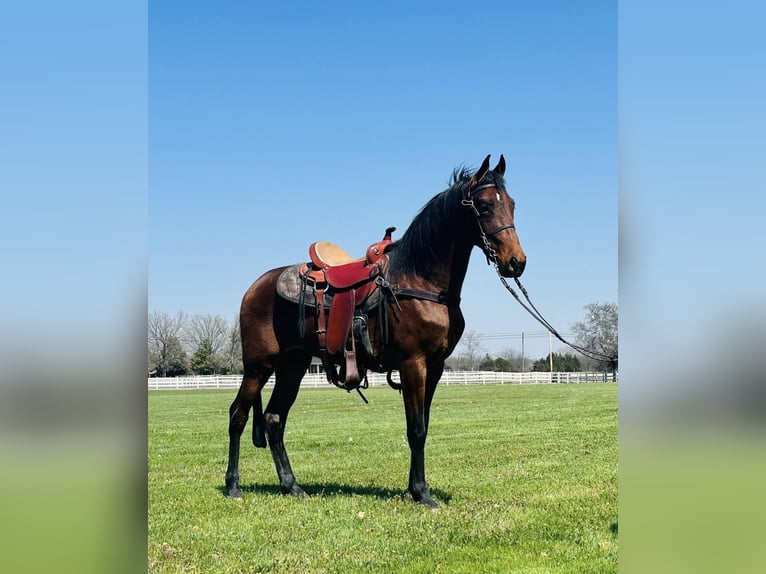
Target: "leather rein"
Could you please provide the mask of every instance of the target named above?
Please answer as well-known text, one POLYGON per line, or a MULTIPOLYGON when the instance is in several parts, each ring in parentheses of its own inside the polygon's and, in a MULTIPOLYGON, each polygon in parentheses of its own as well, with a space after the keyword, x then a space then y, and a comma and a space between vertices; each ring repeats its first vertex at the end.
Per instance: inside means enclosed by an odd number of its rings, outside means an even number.
POLYGON ((486 184, 469 191, 462 204, 471 208, 477 217, 483 244, 483 249, 488 262, 493 265, 497 274, 504 286, 514 297, 521 306, 537 321, 541 324, 560 341, 574 350, 592 359, 609 361, 613 363, 617 361, 617 355, 612 356, 574 344, 566 340, 542 315, 532 302, 527 291, 516 276, 514 280, 526 299, 526 305, 520 298, 501 273, 497 253, 489 244, 488 237, 495 235, 505 229, 516 229, 514 224, 503 225, 491 231, 485 231, 480 218, 480 214, 474 203, 473 199, 479 191, 491 187, 496 187, 495 184, 486 184))

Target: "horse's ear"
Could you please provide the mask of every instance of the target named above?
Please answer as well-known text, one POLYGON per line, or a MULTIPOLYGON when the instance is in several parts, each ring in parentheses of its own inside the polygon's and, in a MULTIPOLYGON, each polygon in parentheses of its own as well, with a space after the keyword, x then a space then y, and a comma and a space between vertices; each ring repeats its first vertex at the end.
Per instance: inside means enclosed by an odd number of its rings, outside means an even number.
POLYGON ((486 174, 489 168, 490 155, 487 155, 480 167, 474 174, 470 181, 470 185, 473 186, 480 182, 486 174))
POLYGON ((495 168, 493 168, 492 172, 498 175, 503 176, 505 172, 506 167, 506 163, 503 155, 501 154, 499 161, 495 168))

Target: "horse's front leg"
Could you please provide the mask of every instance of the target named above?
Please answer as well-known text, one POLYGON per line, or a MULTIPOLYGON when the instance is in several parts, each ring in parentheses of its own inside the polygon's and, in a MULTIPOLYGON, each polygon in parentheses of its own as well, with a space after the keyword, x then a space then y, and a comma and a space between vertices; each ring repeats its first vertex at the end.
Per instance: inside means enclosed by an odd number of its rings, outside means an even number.
POLYGON ((407 434, 411 457, 408 489, 414 501, 435 509, 438 505, 431 497, 430 490, 425 478, 425 444, 427 435, 430 405, 436 384, 441 373, 440 369, 434 369, 439 373, 435 379, 430 375, 424 358, 420 357, 409 361, 401 366, 400 371, 407 426, 407 434))

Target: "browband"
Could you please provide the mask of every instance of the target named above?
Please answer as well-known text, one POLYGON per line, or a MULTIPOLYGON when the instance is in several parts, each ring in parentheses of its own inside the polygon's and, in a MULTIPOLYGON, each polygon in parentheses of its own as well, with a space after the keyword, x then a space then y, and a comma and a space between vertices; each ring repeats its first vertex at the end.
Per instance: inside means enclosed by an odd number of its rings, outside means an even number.
POLYGON ((493 183, 489 183, 473 188, 469 188, 467 196, 471 197, 472 198, 480 191, 487 188, 494 187, 498 187, 497 184, 493 183))

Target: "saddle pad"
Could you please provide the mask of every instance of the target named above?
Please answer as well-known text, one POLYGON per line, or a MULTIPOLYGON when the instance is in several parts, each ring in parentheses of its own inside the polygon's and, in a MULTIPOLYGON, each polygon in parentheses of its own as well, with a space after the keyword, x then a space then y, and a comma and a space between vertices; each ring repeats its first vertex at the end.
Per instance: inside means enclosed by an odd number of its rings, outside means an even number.
MULTIPOLYGON (((276 287, 278 295, 287 300, 297 304, 299 300, 304 281, 300 275, 300 270, 303 264, 299 263, 287 268, 281 273, 277 281, 276 287)), ((363 311, 368 312, 376 307, 380 301, 380 289, 375 288, 368 298, 361 305, 363 311)), ((307 307, 316 308, 315 290, 313 285, 307 284, 305 292, 305 297, 304 302, 307 307)), ((323 299, 324 308, 329 309, 332 301, 332 296, 330 292, 327 292, 323 299)))

